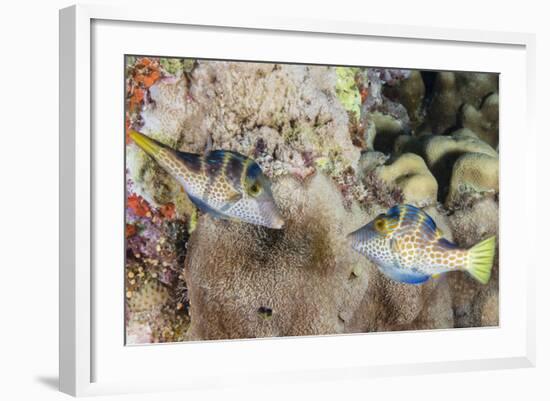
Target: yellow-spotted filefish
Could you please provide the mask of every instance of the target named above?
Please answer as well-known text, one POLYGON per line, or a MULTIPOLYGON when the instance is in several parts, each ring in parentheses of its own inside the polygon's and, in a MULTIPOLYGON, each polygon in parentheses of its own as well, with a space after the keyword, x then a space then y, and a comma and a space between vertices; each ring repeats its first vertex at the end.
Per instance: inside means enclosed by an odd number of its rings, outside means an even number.
POLYGON ((216 218, 229 219, 235 219, 261 226, 278 229, 282 228, 284 223, 272 195, 270 183, 259 166, 255 161, 236 152, 224 150, 217 150, 201 155, 177 151, 163 144, 136 131, 130 130, 129 135, 138 146, 149 155, 166 171, 181 184, 190 200, 200 209, 216 218))
POLYGON ((411 205, 398 205, 389 209, 387 213, 380 215, 363 227, 348 235, 354 249, 362 254, 379 267, 382 273, 394 280, 402 283, 417 284, 425 282, 434 276, 451 271, 466 271, 481 283, 485 284, 489 282, 495 251, 495 237, 491 236, 469 249, 463 249, 444 238, 431 217, 423 211, 411 205))

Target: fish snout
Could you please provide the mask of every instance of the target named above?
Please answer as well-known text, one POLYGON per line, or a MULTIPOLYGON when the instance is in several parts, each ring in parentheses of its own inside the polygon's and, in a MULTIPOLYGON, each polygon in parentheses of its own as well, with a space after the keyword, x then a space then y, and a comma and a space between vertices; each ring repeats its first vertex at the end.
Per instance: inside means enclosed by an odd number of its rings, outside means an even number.
POLYGON ((277 229, 282 229, 284 225, 284 221, 281 215, 277 213, 273 218, 272 221, 272 228, 277 229))
POLYGON ((277 206, 273 200, 269 200, 261 203, 261 210, 263 215, 263 219, 266 224, 265 225, 270 228, 275 229, 282 229, 285 222, 277 206))
POLYGON ((133 141, 137 145, 145 152, 151 156, 156 158, 160 150, 166 146, 153 139, 134 130, 130 130, 128 134, 133 141))

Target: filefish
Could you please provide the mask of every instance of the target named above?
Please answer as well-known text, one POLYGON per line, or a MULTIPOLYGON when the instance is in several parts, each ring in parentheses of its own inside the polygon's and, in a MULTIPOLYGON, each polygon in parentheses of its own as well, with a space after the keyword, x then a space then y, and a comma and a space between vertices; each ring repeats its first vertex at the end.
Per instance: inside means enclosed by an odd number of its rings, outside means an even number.
POLYGON ((131 130, 128 134, 138 146, 151 157, 182 186, 190 200, 201 210, 216 218, 229 220, 234 219, 261 226, 277 229, 281 229, 284 223, 273 197, 270 182, 256 162, 236 152, 224 150, 215 150, 203 155, 183 152, 175 150, 141 133, 131 130))
POLYGON ((431 278, 450 271, 463 271, 467 272, 483 285, 489 282, 495 251, 495 236, 491 236, 469 249, 464 249, 442 237, 443 233, 437 228, 433 219, 423 211, 411 205, 397 205, 388 210, 385 214, 381 214, 366 225, 348 235, 354 249, 365 256, 371 261, 388 277, 398 282, 412 284, 422 284, 431 278))

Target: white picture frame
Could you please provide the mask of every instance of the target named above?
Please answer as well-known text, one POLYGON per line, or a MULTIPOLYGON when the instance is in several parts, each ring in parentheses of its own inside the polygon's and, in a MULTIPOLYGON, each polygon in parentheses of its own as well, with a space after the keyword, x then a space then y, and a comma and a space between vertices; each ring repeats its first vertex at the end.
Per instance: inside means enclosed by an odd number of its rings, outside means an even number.
MULTIPOLYGON (((526 202, 535 193, 535 151, 516 146, 512 132, 519 129, 535 141, 532 127, 534 104, 534 35, 529 34, 370 24, 366 22, 302 20, 264 17, 229 18, 218 15, 181 15, 178 10, 130 8, 89 5, 79 5, 60 10, 60 390, 73 395, 84 395, 245 385, 268 371, 272 381, 318 380, 412 374, 535 366, 534 275, 536 256, 532 243, 514 236, 513 228, 521 224, 534 225, 536 210, 526 202), (102 73, 123 59, 113 60, 113 55, 138 54, 188 55, 177 44, 157 40, 169 33, 190 34, 187 29, 202 37, 203 51, 192 56, 243 59, 266 60, 301 61, 337 64, 370 65, 359 58, 350 60, 345 48, 348 43, 359 46, 368 41, 394 46, 405 43, 409 46, 433 46, 443 52, 451 46, 454 52, 480 55, 460 62, 447 59, 436 65, 427 57, 422 62, 407 54, 387 56, 378 65, 415 68, 460 69, 500 72, 505 79, 501 92, 501 111, 520 110, 512 116, 503 113, 501 124, 501 304, 501 326, 496 328, 408 333, 394 333, 162 345, 124 348, 122 325, 122 272, 119 281, 95 270, 116 254, 117 250, 103 251, 97 233, 105 227, 103 219, 118 219, 117 211, 101 197, 109 188, 101 178, 116 168, 124 149, 94 137, 93 132, 104 124, 116 124, 107 117, 97 120, 103 106, 96 104, 111 77, 121 77, 122 67, 111 75, 102 73), (261 50, 235 46, 215 49, 215 39, 224 35, 250 42, 260 33, 266 42, 272 40, 311 41, 313 52, 308 56, 280 45, 261 50), (174 355, 182 352, 197 365, 182 376, 173 373, 174 355), (343 52, 330 54, 315 53, 315 46, 337 38, 343 52), (139 32, 148 29, 149 44, 143 39, 139 46, 124 43, 126 30, 139 38, 139 32), (405 343, 421 346, 428 341, 435 346, 432 356, 398 345, 405 343), (441 353, 436 345, 453 340, 456 349, 441 353), (140 375, 131 368, 140 362, 153 371, 140 375), (522 266, 519 273, 511 275, 506 263, 522 266), (373 350, 393 346, 391 356, 373 350), (242 361, 230 367, 223 364, 224 358, 242 361), (213 368, 207 362, 220 358, 220 366, 213 368), (301 356, 289 366, 288 354, 301 356), (315 358, 322 347, 326 362, 315 358), (103 84, 93 80, 98 75, 106 78, 103 84), (105 313, 107 305, 113 305, 110 317, 105 313), (366 359, 358 350, 370 350, 366 359), (515 149, 513 162, 508 150, 515 149), (112 320, 120 312, 120 322, 112 320), (258 354, 270 357, 258 360, 258 354)), ((121 97, 116 102, 122 103, 121 87, 112 91, 121 97)))

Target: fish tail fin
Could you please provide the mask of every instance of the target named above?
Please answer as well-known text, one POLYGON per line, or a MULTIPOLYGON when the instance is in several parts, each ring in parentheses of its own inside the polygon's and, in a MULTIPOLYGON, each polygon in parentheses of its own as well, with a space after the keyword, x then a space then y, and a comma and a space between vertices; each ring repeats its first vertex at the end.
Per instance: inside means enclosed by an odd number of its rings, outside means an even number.
POLYGON ((483 284, 487 284, 489 281, 494 258, 496 241, 495 236, 491 236, 475 245, 468 251, 468 263, 466 270, 478 281, 483 284))

